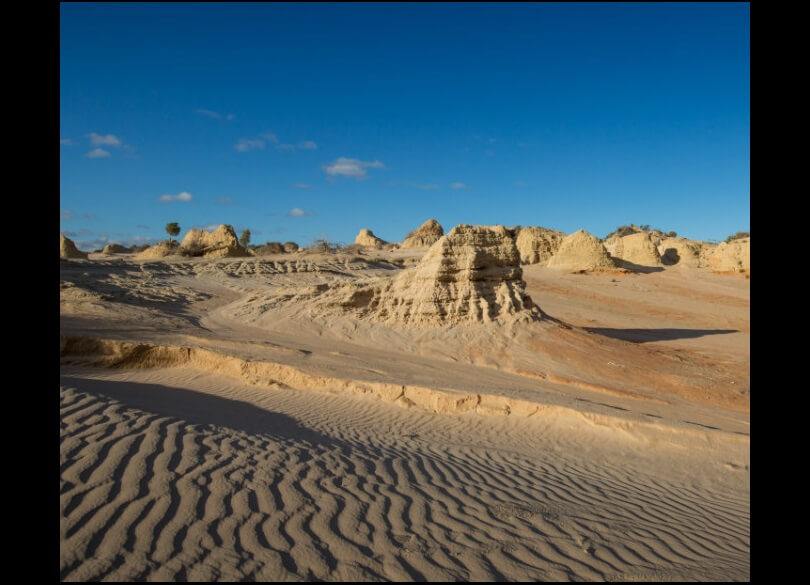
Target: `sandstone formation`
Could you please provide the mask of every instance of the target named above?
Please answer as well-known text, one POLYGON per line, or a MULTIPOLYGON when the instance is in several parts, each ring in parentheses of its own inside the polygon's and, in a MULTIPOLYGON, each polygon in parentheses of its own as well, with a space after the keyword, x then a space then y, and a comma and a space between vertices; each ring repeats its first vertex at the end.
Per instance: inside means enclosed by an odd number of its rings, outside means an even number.
POLYGON ((642 232, 644 231, 621 237, 611 237, 603 244, 610 255, 617 259, 637 265, 649 267, 661 266, 661 257, 648 232, 642 232))
POLYGON ((414 248, 431 246, 443 236, 444 231, 441 225, 434 219, 430 219, 424 223, 416 230, 410 233, 402 242, 401 248, 414 248))
POLYGON ((297 243, 290 241, 285 243, 284 243, 283 247, 285 252, 289 253, 298 251, 299 247, 297 243))
POLYGON ((556 253, 549 261, 547 266, 575 271, 586 270, 605 270, 618 268, 616 261, 610 257, 601 240, 581 229, 564 238, 556 253))
POLYGON ((354 243, 361 246, 379 248, 387 244, 385 241, 375 236, 371 230, 365 229, 361 229, 355 239, 354 243))
POLYGON ((182 240, 180 246, 184 254, 192 256, 201 256, 213 258, 226 257, 242 257, 247 256, 247 252, 239 243, 233 227, 229 225, 220 225, 214 232, 191 229, 182 240))
POLYGON ((699 260, 701 267, 707 268, 717 271, 739 271, 750 270, 750 237, 721 243, 717 246, 703 249, 699 260))
POLYGON ((698 242, 684 238, 667 238, 662 240, 658 246, 658 250, 663 264, 695 267, 699 267, 699 258, 704 245, 700 242, 698 242))
POLYGON ((136 255, 134 259, 142 260, 162 258, 167 256, 179 254, 180 245, 175 241, 162 241, 144 250, 136 255))
POLYGON ((474 322, 489 322, 515 316, 530 319, 539 318, 540 312, 525 291, 519 254, 513 239, 503 226, 483 226, 459 225, 432 245, 415 269, 403 272, 381 289, 362 289, 353 293, 343 306, 356 308, 381 320, 419 326, 430 326, 474 322))
POLYGON ((130 251, 129 249, 119 244, 113 243, 107 245, 103 248, 102 253, 106 255, 125 253, 129 253, 130 251))
POLYGON ((561 243, 565 237, 564 233, 559 231, 540 227, 529 226, 521 229, 516 238, 516 245, 519 251, 521 264, 529 264, 546 263, 557 251, 561 243))
POLYGON ((60 234, 60 258, 88 259, 88 254, 77 249, 73 241, 62 234, 60 234))

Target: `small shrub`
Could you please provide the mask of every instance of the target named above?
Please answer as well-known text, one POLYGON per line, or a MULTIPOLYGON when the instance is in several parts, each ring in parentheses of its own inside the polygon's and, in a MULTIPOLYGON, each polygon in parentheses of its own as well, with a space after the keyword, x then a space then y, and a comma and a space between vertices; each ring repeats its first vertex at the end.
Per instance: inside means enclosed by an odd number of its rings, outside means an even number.
POLYGON ((725 242, 728 243, 735 240, 740 239, 746 238, 750 237, 750 233, 746 232, 739 231, 734 234, 731 235, 726 238, 725 242))

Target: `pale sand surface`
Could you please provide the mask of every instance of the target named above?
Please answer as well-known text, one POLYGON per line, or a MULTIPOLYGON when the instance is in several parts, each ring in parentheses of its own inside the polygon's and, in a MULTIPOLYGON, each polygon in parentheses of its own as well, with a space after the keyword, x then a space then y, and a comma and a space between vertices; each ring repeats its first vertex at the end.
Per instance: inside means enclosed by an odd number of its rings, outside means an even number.
POLYGON ((420 256, 399 251, 356 258, 294 255, 256 259, 137 261, 127 257, 62 262, 62 310, 61 569, 63 579, 518 580, 745 580, 749 578, 748 280, 675 267, 648 274, 570 274, 536 266, 523 267, 529 295, 551 319, 525 324, 413 329, 384 325, 337 306, 343 287, 389 279, 420 256))

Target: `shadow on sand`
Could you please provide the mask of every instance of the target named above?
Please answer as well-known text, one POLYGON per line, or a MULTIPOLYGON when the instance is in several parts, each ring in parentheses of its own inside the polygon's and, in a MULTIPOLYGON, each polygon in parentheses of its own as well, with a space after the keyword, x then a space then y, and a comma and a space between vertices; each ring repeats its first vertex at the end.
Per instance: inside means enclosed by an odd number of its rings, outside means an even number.
POLYGON ((699 329, 677 329, 673 328, 655 329, 627 329, 605 328, 592 328, 586 327, 584 329, 590 332, 609 337, 638 343, 696 338, 711 335, 725 334, 738 332, 740 330, 717 329, 713 330, 699 329))
POLYGON ((307 441, 313 444, 332 445, 339 443, 334 439, 302 426, 293 418, 287 415, 262 409, 243 402, 210 395, 205 393, 163 385, 122 381, 99 380, 68 376, 60 376, 60 384, 64 387, 119 401, 127 406, 159 415, 180 419, 192 425, 211 425, 225 427, 253 434, 265 434, 284 439, 288 438, 307 441))

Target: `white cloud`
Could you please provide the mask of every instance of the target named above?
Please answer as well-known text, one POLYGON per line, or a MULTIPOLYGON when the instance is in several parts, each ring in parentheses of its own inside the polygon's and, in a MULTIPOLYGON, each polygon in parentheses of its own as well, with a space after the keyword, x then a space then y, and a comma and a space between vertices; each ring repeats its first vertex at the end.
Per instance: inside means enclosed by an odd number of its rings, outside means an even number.
POLYGON ((435 184, 419 184, 411 182, 405 181, 401 181, 399 182, 389 182, 388 184, 393 186, 402 185, 411 187, 416 188, 422 190, 436 190, 440 189, 439 185, 435 184))
POLYGON ((340 157, 328 166, 322 167, 325 173, 332 176, 340 175, 354 177, 359 179, 367 177, 367 173, 366 168, 384 168, 384 164, 379 161, 368 162, 344 157, 340 157))
POLYGON ((318 146, 317 145, 314 141, 306 140, 304 141, 299 142, 298 147, 299 148, 304 149, 317 150, 318 146))
POLYGON ((72 220, 74 217, 72 210, 66 209, 62 209, 61 212, 61 219, 64 220, 72 220))
POLYGON ((268 141, 272 143, 277 144, 279 141, 278 137, 272 132, 265 132, 260 135, 260 136, 268 141))
POLYGON ((298 189, 311 189, 313 185, 306 183, 296 183, 292 185, 292 186, 298 189))
POLYGON ((166 194, 161 195, 159 199, 161 203, 166 203, 172 201, 192 201, 192 195, 187 192, 182 192, 176 195, 166 194))
POLYGON ((88 158, 105 158, 111 156, 110 152, 101 148, 95 148, 84 155, 88 158))
POLYGON ((240 139, 233 148, 239 152, 247 152, 251 150, 260 150, 265 148, 265 141, 260 139, 240 139))
POLYGON ((450 184, 451 188, 456 189, 469 189, 469 186, 461 182, 455 182, 450 184))
POLYGON ((62 138, 64 139, 60 139, 60 145, 73 145, 73 143, 71 139, 69 138, 62 138))
POLYGON ((291 209, 290 210, 287 214, 288 216, 295 217, 307 216, 312 215, 312 211, 306 211, 296 207, 291 209))
POLYGON ((230 206, 234 205, 234 200, 230 197, 218 197, 214 199, 218 204, 226 206, 230 206))
POLYGON ((86 135, 94 146, 106 145, 109 146, 120 146, 124 143, 116 136, 111 134, 105 135, 100 135, 96 133, 91 133, 86 135))
POLYGON ((216 119, 220 119, 222 116, 218 112, 206 109, 200 108, 195 110, 195 112, 203 115, 210 118, 216 119))
POLYGON ((518 180, 513 183, 515 186, 522 187, 526 185, 526 183, 522 181, 518 180))

